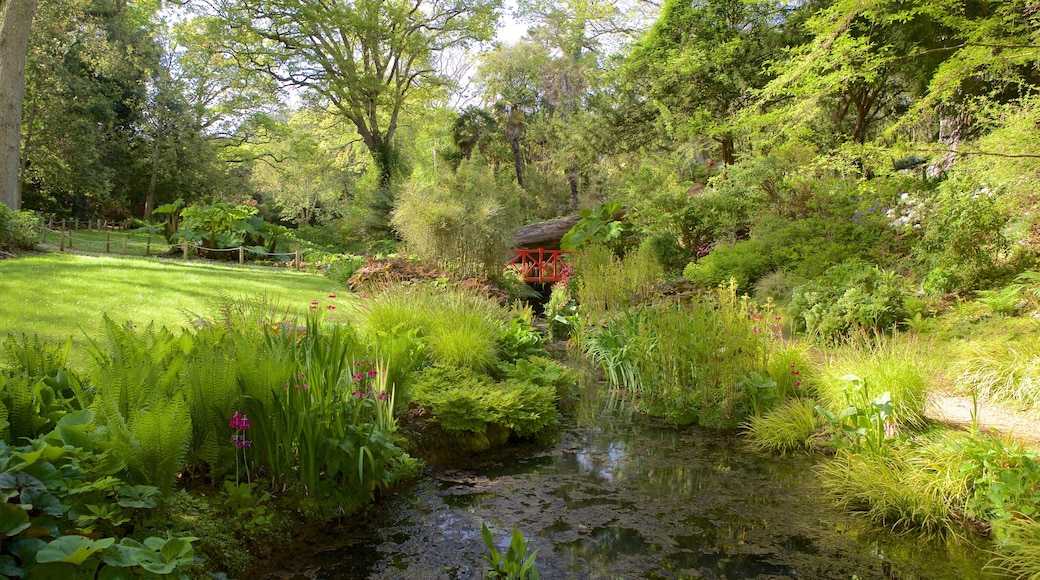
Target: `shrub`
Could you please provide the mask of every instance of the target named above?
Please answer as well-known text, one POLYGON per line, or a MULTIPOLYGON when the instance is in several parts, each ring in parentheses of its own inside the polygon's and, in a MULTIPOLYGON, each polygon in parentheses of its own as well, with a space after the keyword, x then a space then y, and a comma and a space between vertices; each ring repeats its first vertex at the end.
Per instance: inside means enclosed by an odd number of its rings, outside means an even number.
POLYGON ((17 212, 10 210, 6 205, 0 204, 0 244, 0 248, 13 248, 25 250, 33 250, 40 241, 40 231, 42 219, 38 213, 32 211, 22 210, 17 212))
POLYGON ((792 318, 807 331, 825 340, 837 340, 855 331, 889 330, 905 318, 902 295, 896 274, 858 260, 850 260, 828 269, 822 278, 799 287, 794 290, 789 309, 792 318))
POLYGON ((331 279, 341 283, 346 284, 356 271, 367 263, 367 258, 361 256, 340 254, 332 257, 324 268, 325 275, 331 279))
POLYGON ((777 267, 764 244, 756 240, 744 240, 734 244, 716 247, 708 255, 696 262, 691 263, 683 270, 683 277, 691 281, 711 288, 725 283, 732 279, 736 281, 738 293, 746 293, 752 283, 777 267))
POLYGON ((413 388, 413 404, 429 409, 433 420, 449 433, 467 432, 481 435, 486 433, 489 425, 496 425, 507 428, 521 437, 533 436, 557 423, 558 418, 555 403, 558 394, 553 386, 512 378, 499 382, 487 375, 468 369, 447 368, 443 366, 434 366, 416 374, 413 388))
POLYGON ((933 198, 920 201, 924 214, 920 222, 921 235, 915 248, 919 260, 933 271, 946 272, 947 278, 942 284, 934 278, 929 284, 946 291, 969 289, 997 265, 1009 247, 1004 231, 1009 218, 1007 210, 1001 206, 1000 197, 986 185, 975 184, 962 179, 944 181, 933 198))
POLYGON ((399 198, 392 217, 392 225, 408 245, 409 251, 447 271, 464 276, 481 275, 494 279, 502 269, 503 258, 512 246, 519 222, 517 212, 509 205, 518 197, 513 185, 498 182, 490 168, 474 162, 463 162, 455 173, 441 173, 431 184, 414 180, 399 198))

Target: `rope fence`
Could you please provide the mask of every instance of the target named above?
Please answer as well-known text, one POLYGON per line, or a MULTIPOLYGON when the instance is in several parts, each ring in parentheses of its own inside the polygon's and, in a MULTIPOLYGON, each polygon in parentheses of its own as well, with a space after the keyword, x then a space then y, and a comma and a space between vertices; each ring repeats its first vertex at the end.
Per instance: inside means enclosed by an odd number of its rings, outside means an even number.
MULTIPOLYGON (((102 230, 86 229, 76 229, 79 224, 78 220, 73 220, 71 224, 62 219, 58 229, 53 229, 54 222, 41 224, 40 237, 41 242, 58 246, 59 251, 76 250, 108 254, 117 253, 123 255, 142 255, 147 256, 172 253, 177 250, 185 261, 194 256, 205 258, 214 253, 228 253, 237 252, 238 263, 244 265, 247 253, 268 258, 292 258, 288 262, 288 266, 295 269, 301 269, 303 265, 300 252, 269 252, 245 246, 230 248, 209 248, 187 242, 176 244, 169 244, 165 240, 153 242, 153 235, 116 231, 102 224, 102 230), (66 229, 67 225, 72 225, 73 229, 66 229)), ((99 225, 104 222, 97 220, 99 225)))

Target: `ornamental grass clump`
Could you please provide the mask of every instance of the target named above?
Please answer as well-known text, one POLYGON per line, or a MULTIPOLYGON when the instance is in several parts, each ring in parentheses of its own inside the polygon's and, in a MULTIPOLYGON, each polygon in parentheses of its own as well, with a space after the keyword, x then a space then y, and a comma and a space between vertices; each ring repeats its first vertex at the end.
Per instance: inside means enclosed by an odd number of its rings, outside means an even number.
POLYGON ((1032 335, 1017 341, 998 344, 986 344, 977 348, 973 354, 956 364, 958 386, 982 398, 998 401, 1006 401, 1034 408, 1040 407, 1040 338, 1032 335))
POLYGON ((777 452, 781 454, 797 451, 809 451, 816 447, 814 440, 816 435, 822 430, 826 423, 824 417, 815 410, 816 403, 813 399, 796 398, 783 403, 762 415, 750 417, 745 424, 745 434, 753 447, 762 451, 777 452))
POLYGON ((905 427, 918 428, 925 424, 924 411, 929 367, 916 340, 908 336, 899 336, 891 338, 880 337, 876 340, 859 343, 850 343, 836 350, 821 370, 818 378, 814 383, 821 407, 836 415, 853 404, 864 406, 888 392, 893 406, 892 419, 895 424, 905 427), (850 375, 859 379, 858 383, 849 379, 850 375), (859 385, 859 392, 852 393, 859 385))

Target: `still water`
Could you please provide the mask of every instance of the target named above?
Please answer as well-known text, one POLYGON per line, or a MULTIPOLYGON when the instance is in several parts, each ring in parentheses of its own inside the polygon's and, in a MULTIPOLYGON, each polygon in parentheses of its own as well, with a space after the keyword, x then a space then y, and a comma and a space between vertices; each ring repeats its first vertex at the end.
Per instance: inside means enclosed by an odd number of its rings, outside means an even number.
POLYGON ((960 544, 928 543, 914 537, 874 531, 859 518, 837 511, 820 492, 811 456, 779 458, 752 452, 738 436, 684 428, 670 428, 620 414, 586 396, 583 410, 569 419, 558 442, 552 446, 515 448, 460 464, 428 467, 423 479, 385 499, 365 522, 349 522, 295 554, 293 561, 280 563, 281 570, 266 574, 267 578, 483 579, 483 554, 487 553, 479 530, 486 521, 504 554, 513 528, 521 530, 537 551, 537 565, 543 579, 592 578, 676 579, 681 578, 919 579, 960 580, 989 577, 980 572, 986 558, 981 550, 960 544))

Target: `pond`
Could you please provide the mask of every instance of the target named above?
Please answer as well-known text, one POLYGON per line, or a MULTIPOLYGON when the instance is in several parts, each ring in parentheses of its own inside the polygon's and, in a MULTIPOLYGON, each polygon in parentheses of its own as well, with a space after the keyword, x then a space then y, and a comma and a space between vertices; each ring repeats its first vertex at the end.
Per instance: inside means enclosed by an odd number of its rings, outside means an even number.
POLYGON ((350 522, 293 552, 293 561, 280 563, 281 570, 261 574, 266 578, 483 579, 483 556, 487 551, 480 534, 482 521, 488 524, 504 554, 512 530, 517 527, 538 551, 537 562, 542 579, 585 578, 703 578, 912 579, 961 580, 990 577, 983 574, 984 552, 961 545, 927 542, 913 536, 874 531, 859 518, 836 510, 820 492, 813 466, 818 459, 802 456, 781 458, 758 454, 732 433, 665 427, 619 413, 587 396, 582 411, 568 419, 558 443, 551 446, 514 448, 460 465, 427 467, 423 479, 383 500, 366 522, 350 522))

